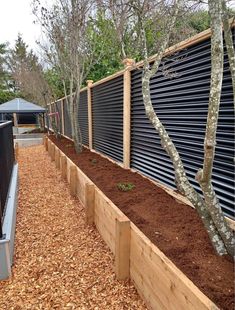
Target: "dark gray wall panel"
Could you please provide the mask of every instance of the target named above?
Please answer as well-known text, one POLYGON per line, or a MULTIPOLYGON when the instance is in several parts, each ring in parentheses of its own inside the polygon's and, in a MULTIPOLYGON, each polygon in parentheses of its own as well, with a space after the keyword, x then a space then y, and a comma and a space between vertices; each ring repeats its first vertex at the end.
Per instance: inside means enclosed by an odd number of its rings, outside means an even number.
POLYGON ((87 92, 86 90, 80 93, 80 101, 78 115, 78 119, 82 136, 82 143, 87 146, 89 145, 88 128, 88 113, 87 96, 87 92))
POLYGON ((123 76, 121 76, 102 84, 96 86, 92 88, 92 106, 93 128, 93 145, 94 149, 104 154, 109 156, 115 160, 121 162, 123 158, 123 76))
MULTIPOLYGON (((196 171, 203 165, 203 146, 208 108, 211 64, 210 60, 210 39, 195 45, 183 50, 165 59, 160 69, 151 81, 151 95, 154 108, 176 146, 184 163, 188 177, 196 189, 200 190, 195 178, 196 171)), ((173 167, 170 159, 161 146, 159 137, 145 115, 144 107, 141 90, 141 71, 132 71, 132 105, 131 134, 131 167, 140 171, 144 174, 169 186, 175 188, 173 167)), ((217 135, 217 143, 213 174, 213 183, 224 211, 230 217, 234 216, 234 146, 234 116, 232 86, 227 55, 225 50, 223 85, 217 135)))

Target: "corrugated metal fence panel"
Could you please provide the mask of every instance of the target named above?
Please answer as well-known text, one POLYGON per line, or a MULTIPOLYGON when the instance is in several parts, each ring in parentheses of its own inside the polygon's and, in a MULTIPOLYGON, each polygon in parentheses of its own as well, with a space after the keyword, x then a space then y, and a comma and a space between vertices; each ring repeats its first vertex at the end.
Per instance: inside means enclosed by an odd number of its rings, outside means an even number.
POLYGON ((68 138, 72 138, 72 132, 71 125, 70 121, 68 108, 65 100, 63 100, 64 110, 64 131, 65 136, 70 137, 68 138))
POLYGON ((82 143, 87 146, 89 145, 88 126, 88 114, 87 95, 87 90, 86 90, 80 93, 80 102, 78 114, 78 119, 82 136, 82 143))
MULTIPOLYGON (((211 65, 210 60, 210 39, 181 51, 176 54, 165 59, 159 71, 151 81, 151 95, 154 108, 176 146, 184 163, 188 177, 196 189, 200 191, 199 187, 195 179, 195 175, 198 169, 202 167, 203 159, 203 147, 207 115, 209 94, 211 65)), ((131 131, 131 167, 140 171, 144 174, 169 186, 175 188, 173 167, 170 159, 161 146, 159 137, 145 115, 144 105, 142 100, 141 85, 141 71, 132 71, 132 108, 131 131)), ((232 86, 227 56, 225 52, 224 72, 221 103, 217 135, 216 153, 213 172, 213 183, 225 214, 230 217, 234 217, 234 149, 234 116, 232 86)))
POLYGON ((92 106, 93 128, 93 148, 98 151, 104 154, 109 156, 117 161, 122 162, 123 156, 123 75, 122 75, 112 80, 106 82, 102 84, 96 86, 92 88, 92 106))

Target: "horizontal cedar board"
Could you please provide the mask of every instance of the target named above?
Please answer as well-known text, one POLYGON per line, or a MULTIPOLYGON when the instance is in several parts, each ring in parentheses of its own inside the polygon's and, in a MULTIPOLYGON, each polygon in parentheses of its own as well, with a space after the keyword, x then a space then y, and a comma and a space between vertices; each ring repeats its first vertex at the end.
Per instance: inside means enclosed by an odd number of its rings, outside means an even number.
POLYGON ((151 242, 132 222, 131 225, 131 238, 130 261, 130 274, 132 279, 146 302, 151 309, 164 309, 171 310, 179 309, 183 310, 198 309, 202 310, 207 309, 217 309, 219 308, 197 288, 166 256, 155 246, 151 242))
POLYGON ((115 253, 115 225, 116 219, 128 219, 113 203, 111 200, 109 200, 96 186, 95 191, 95 219, 94 219, 96 226, 102 237, 113 253, 115 253))
POLYGON ((112 252, 113 253, 115 253, 115 221, 112 215, 109 211, 109 204, 106 200, 101 193, 101 192, 96 189, 95 192, 95 216, 94 220, 95 224, 103 239, 106 243, 112 252))

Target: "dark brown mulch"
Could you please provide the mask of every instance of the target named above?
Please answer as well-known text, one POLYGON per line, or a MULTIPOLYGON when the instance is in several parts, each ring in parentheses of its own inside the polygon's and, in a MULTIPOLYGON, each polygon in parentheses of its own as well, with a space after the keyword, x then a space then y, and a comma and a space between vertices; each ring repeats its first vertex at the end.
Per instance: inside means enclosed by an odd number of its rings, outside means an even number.
POLYGON ((144 232, 146 236, 164 252, 208 297, 222 309, 230 310, 234 308, 234 278, 233 261, 229 256, 220 257, 216 255, 201 221, 195 210, 186 205, 180 203, 162 189, 153 184, 152 182, 136 173, 124 169, 101 156, 86 149, 79 155, 76 154, 72 142, 64 138, 60 140, 56 140, 54 136, 50 136, 51 139, 72 161, 79 166, 82 170, 135 224, 144 232), (117 187, 118 182, 129 182, 134 184, 135 188, 127 192, 120 191, 117 187))

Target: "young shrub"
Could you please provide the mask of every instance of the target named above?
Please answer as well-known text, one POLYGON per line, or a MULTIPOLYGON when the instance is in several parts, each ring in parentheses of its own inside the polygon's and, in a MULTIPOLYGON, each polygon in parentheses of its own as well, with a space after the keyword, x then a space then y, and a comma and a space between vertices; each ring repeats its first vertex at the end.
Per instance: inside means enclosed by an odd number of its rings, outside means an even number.
POLYGON ((135 188, 135 185, 132 183, 121 182, 117 184, 117 188, 121 191, 126 192, 130 191, 135 188))

